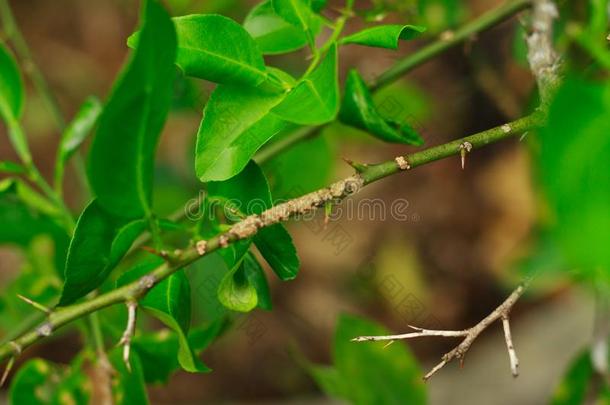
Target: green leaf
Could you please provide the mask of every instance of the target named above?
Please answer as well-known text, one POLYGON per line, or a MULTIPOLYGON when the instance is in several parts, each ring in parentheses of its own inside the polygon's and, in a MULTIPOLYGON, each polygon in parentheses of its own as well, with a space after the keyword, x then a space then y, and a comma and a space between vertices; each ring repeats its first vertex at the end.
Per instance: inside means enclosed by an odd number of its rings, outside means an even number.
POLYGON ((323 10, 327 6, 328 0, 311 0, 311 7, 314 12, 318 13, 323 10))
POLYGON ((308 41, 312 46, 313 44, 312 26, 315 14, 313 12, 311 8, 310 0, 271 0, 273 8, 277 14, 287 22, 301 29, 308 37, 308 41))
POLYGON ((22 366, 14 377, 9 392, 9 404, 45 404, 52 405, 68 403, 75 404, 81 404, 88 403, 91 395, 90 388, 87 388, 88 378, 82 370, 82 356, 78 356, 67 369, 57 364, 38 358, 31 359, 22 366))
POLYGON ((274 114, 287 121, 303 125, 320 125, 332 121, 338 112, 339 89, 338 85, 337 56, 337 47, 333 45, 317 68, 303 79, 297 86, 288 93, 283 101, 272 110, 274 114))
POLYGON ((100 286, 129 249, 137 237, 142 233, 147 223, 143 220, 130 221, 110 214, 99 204, 98 200, 93 200, 85 209, 78 220, 74 234, 71 241, 65 268, 65 281, 59 305, 67 305, 82 297, 100 286))
POLYGON ((269 287, 264 271, 260 264, 252 253, 248 252, 245 256, 242 264, 247 280, 255 289, 257 297, 257 304, 261 309, 268 310, 272 310, 272 305, 269 287))
POLYGON ((102 111, 102 106, 100 102, 96 97, 93 96, 88 98, 84 101, 76 115, 64 131, 61 138, 58 153, 58 158, 57 163, 63 165, 82 144, 92 131, 102 111))
MULTIPOLYGON (((178 38, 178 51, 176 63, 187 76, 191 76, 223 84, 239 84, 257 86, 267 79, 267 74, 263 58, 256 42, 244 28, 232 19, 221 15, 211 14, 196 14, 173 18, 178 38)), ((128 45, 134 47, 140 40, 140 34, 136 33, 128 39, 128 45)))
POLYGON ((19 119, 23 110, 24 98, 24 92, 23 81, 17 64, 13 56, 4 43, 0 43, 0 117, 7 121, 19 119))
MULTIPOLYGON (((274 9, 271 0, 266 0, 253 8, 244 21, 244 27, 254 39, 264 54, 280 54, 295 51, 307 45, 308 43, 308 38, 305 32, 291 24, 277 14, 274 9)), ((312 18, 312 31, 314 35, 317 35, 321 29, 320 18, 312 18)))
POLYGON ((256 151, 274 135, 283 129, 285 124, 281 119, 269 114, 269 111, 283 100, 284 95, 264 92, 256 88, 220 85, 214 91, 204 110, 204 117, 198 130, 195 162, 197 177, 203 182, 225 180, 231 178, 242 170, 256 151))
POLYGON ((17 174, 22 174, 26 172, 26 170, 22 165, 9 161, 0 161, 0 173, 17 174))
POLYGON ((556 388, 550 402, 553 405, 559 405, 582 404, 585 398, 593 374, 593 370, 590 358, 590 352, 586 351, 578 356, 572 363, 560 384, 556 388))
POLYGON ((559 246, 569 265, 585 270, 592 274, 598 269, 604 270, 607 277, 610 267, 610 252, 606 230, 610 228, 610 173, 607 169, 607 158, 610 153, 610 139, 607 135, 610 131, 610 122, 606 118, 610 112, 610 83, 592 83, 569 77, 559 90, 550 108, 547 125, 540 131, 540 175, 552 213, 553 239, 559 246))
POLYGON ((236 266, 224 277, 219 286, 218 295, 220 302, 227 308, 234 311, 243 312, 249 312, 257 306, 258 302, 258 296, 256 288, 250 281, 247 275, 242 261, 236 266))
POLYGON ((290 234, 288 232, 282 224, 276 224, 272 226, 260 229, 254 238, 254 242, 261 254, 279 278, 284 281, 291 280, 296 278, 300 266, 300 262, 290 234))
POLYGON ((115 86, 100 118, 98 129, 91 148, 88 171, 89 180, 101 206, 114 215, 129 218, 138 218, 150 213, 155 148, 170 105, 173 87, 174 65, 176 50, 176 37, 173 25, 165 10, 154 0, 144 2, 143 23, 137 47, 115 86))
POLYGON ((388 142, 409 144, 412 145, 419 145, 423 144, 423 140, 415 130, 410 125, 405 123, 401 124, 390 120, 385 120, 380 114, 375 106, 370 92, 364 81, 356 70, 352 69, 349 73, 347 79, 345 93, 339 114, 339 119, 344 123, 366 131, 378 138, 388 142))
MULTIPOLYGON (((268 180, 273 197, 282 200, 295 198, 323 187, 329 183, 334 165, 333 161, 335 154, 326 134, 322 133, 318 136, 303 140, 278 154, 263 163, 262 167, 268 180), (307 162, 307 170, 302 170, 304 160, 307 162)), ((290 136, 293 134, 287 133, 280 136, 290 136)), ((280 137, 276 137, 273 141, 279 141, 280 137)))
POLYGON ((149 403, 143 372, 142 365, 137 353, 132 353, 129 359, 131 370, 127 369, 122 357, 122 349, 116 348, 110 353, 109 358, 113 368, 116 372, 113 377, 113 382, 112 387, 114 403, 118 405, 145 405, 149 403))
MULTIPOLYGON (((187 338, 190 327, 191 317, 191 293, 189 281, 181 269, 158 284, 148 292, 144 298, 139 301, 140 306, 162 322, 176 333, 179 345, 178 356, 178 361, 182 368, 189 372, 206 372, 210 371, 194 353, 187 338)), ((163 264, 163 260, 156 258, 149 261, 141 263, 121 276, 117 282, 119 286, 136 280, 163 264)))
MULTIPOLYGON (((177 334, 171 333, 167 328, 156 332, 143 334, 136 336, 132 343, 133 350, 137 352, 141 363, 145 381, 148 383, 156 383, 167 384, 171 375, 180 368, 178 360, 179 346, 179 340, 177 334)), ((189 345, 196 354, 202 351, 218 336, 222 329, 223 322, 214 322, 206 327, 200 327, 191 331, 188 337, 189 345)))
MULTIPOLYGON (((251 161, 245 169, 238 175, 229 180, 222 182, 212 182, 208 184, 208 192, 210 196, 221 196, 231 201, 233 207, 247 215, 258 214, 272 207, 272 200, 267 181, 263 173, 256 163, 251 161)), ((291 238, 282 224, 277 224, 261 229, 253 239, 258 249, 280 279, 289 280, 295 277, 299 268, 299 260, 291 238)))
POLYGON ((21 159, 27 165, 31 163, 31 156, 25 135, 19 123, 19 120, 22 114, 25 94, 23 81, 18 66, 9 50, 5 47, 4 43, 0 43, 0 118, 6 122, 9 138, 17 153, 21 159))
POLYGON ((391 49, 398 49, 400 40, 410 40, 416 38, 426 31, 426 27, 411 25, 382 25, 371 27, 345 37, 338 42, 341 44, 358 44, 373 47, 377 47, 391 49))
POLYGON ((373 403, 394 404, 410 404, 417 405, 426 403, 426 389, 421 377, 421 371, 413 355, 401 344, 395 344, 388 347, 382 342, 353 343, 350 339, 362 335, 379 335, 388 334, 388 331, 366 320, 352 316, 341 316, 335 334, 333 352, 334 369, 316 366, 309 370, 312 375, 327 394, 344 399, 353 404, 369 404, 373 403))

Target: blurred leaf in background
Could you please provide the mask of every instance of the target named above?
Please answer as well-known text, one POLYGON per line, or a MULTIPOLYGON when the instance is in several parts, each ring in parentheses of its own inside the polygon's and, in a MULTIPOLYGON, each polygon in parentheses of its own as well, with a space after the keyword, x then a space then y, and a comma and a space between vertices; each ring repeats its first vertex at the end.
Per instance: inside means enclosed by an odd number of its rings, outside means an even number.
MULTIPOLYGON (((610 228, 610 170, 608 170, 608 157, 610 153, 610 121, 608 117, 610 110, 610 86, 606 83, 586 81, 580 78, 567 78, 550 107, 548 123, 540 132, 540 157, 539 161, 541 181, 549 203, 554 239, 559 245, 569 263, 584 270, 589 274, 600 269, 607 271, 610 267, 610 238, 608 232, 610 228)), ((609 279, 606 272, 604 278, 609 279)))
POLYGON ((387 335, 388 331, 374 323, 355 316, 345 315, 340 317, 335 335, 333 349, 333 366, 309 365, 308 371, 322 390, 330 396, 346 400, 354 404, 401 404, 418 405, 426 403, 427 393, 422 378, 422 372, 416 360, 404 344, 398 343, 386 347, 386 342, 369 342, 365 344, 350 342, 355 337, 365 335, 387 335))

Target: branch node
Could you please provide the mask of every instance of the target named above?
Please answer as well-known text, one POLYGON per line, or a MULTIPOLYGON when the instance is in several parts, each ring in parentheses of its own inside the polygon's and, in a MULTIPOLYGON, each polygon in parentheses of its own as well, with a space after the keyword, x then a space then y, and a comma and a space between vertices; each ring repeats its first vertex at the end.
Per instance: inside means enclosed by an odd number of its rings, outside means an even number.
POLYGON ((53 325, 49 322, 45 322, 37 328, 37 334, 42 337, 50 337, 53 332, 53 325))
POLYGON ((201 240, 197 242, 196 243, 196 249, 199 256, 203 256, 206 254, 207 242, 206 240, 201 240))
POLYGON ((412 167, 410 165, 404 156, 399 156, 395 158, 395 162, 396 162, 400 170, 408 170, 412 167))
MULTIPOLYGON (((466 141, 459 145, 460 154, 461 158, 461 167, 463 171, 465 167, 466 158, 466 155, 472 151, 473 146, 470 142, 466 141)), ((504 129, 504 125, 502 128, 504 129)))

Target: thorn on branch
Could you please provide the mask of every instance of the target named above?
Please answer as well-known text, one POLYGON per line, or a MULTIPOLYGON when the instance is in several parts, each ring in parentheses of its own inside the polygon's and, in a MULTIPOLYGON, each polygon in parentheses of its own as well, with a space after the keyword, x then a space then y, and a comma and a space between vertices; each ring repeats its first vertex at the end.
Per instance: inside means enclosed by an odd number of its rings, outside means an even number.
POLYGON ((510 361, 511 372, 514 377, 518 377, 518 370, 519 362, 514 347, 510 330, 509 317, 509 312, 525 290, 530 281, 528 280, 515 289, 507 299, 490 314, 473 327, 465 330, 430 330, 408 325, 414 332, 396 335, 374 336, 362 336, 351 339, 353 342, 376 341, 390 341, 385 347, 396 340, 417 338, 422 337, 463 337, 462 342, 452 350, 442 356, 441 362, 431 369, 423 378, 425 382, 446 365, 455 359, 458 359, 462 368, 466 354, 477 337, 494 322, 501 319, 503 326, 506 344, 509 355, 510 361))
POLYGON ((462 143, 459 147, 461 159, 461 167, 463 171, 465 167, 466 158, 466 155, 472 151, 473 145, 469 142, 465 141, 467 142, 462 143))
POLYGON ((362 173, 367 170, 368 166, 367 164, 359 163, 347 158, 343 158, 344 161, 353 168, 359 173, 362 173))
POLYGON ((136 321, 137 305, 137 301, 128 301, 126 304, 128 311, 128 318, 126 328, 118 344, 123 346, 123 360, 128 371, 131 372, 131 366, 129 361, 130 353, 131 341, 135 333, 136 321))
POLYGON ((0 380, 0 387, 4 386, 4 382, 5 383, 12 368, 15 362, 15 356, 11 356, 8 362, 0 380))
POLYGON ((17 297, 28 304, 41 311, 47 314, 48 315, 52 313, 51 309, 43 305, 24 296, 17 293, 17 297))

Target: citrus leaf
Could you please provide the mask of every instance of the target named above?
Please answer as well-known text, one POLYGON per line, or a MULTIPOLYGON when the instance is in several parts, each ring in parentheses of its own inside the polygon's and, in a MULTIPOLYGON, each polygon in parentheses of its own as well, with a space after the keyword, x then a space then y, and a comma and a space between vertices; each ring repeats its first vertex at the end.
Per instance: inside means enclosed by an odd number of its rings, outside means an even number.
POLYGON ((24 98, 24 92, 23 81, 17 64, 12 54, 4 44, 0 42, 0 117, 7 121, 19 119, 23 110, 24 98))
POLYGON ((92 144, 89 158, 88 177, 93 190, 97 196, 101 206, 114 215, 129 218, 138 218, 150 213, 155 148, 170 105, 173 87, 174 65, 176 50, 176 37, 172 22, 164 9, 155 1, 149 0, 144 3, 142 28, 137 47, 114 87, 101 115, 97 132, 92 144))
POLYGON ((225 180, 231 178, 242 170, 256 151, 274 135, 283 129, 285 124, 282 120, 269 114, 269 111, 283 99, 284 95, 264 92, 256 88, 220 85, 214 91, 204 110, 204 117, 198 130, 195 163, 197 176, 202 182, 225 180))
POLYGON ((249 312, 257 306, 258 302, 258 295, 256 289, 247 276, 243 261, 242 261, 232 269, 223 279, 220 284, 218 291, 218 297, 221 303, 228 309, 239 312, 249 312))
MULTIPOLYGON (((221 15, 213 14, 195 14, 173 18, 178 40, 178 47, 176 63, 185 75, 199 78, 222 84, 239 84, 253 86, 257 86, 267 79, 267 73, 263 58, 256 42, 244 28, 232 19, 221 15)), ((140 33, 136 32, 128 40, 128 45, 133 48, 140 42, 140 33)))
POLYGON ((333 359, 334 367, 309 366, 308 370, 326 393, 332 396, 346 400, 350 403, 359 404, 381 403, 386 404, 405 404, 422 405, 427 403, 425 386, 421 378, 421 371, 415 358, 404 345, 398 344, 388 346, 381 342, 370 342, 366 344, 360 344, 350 341, 355 337, 363 335, 387 335, 388 331, 377 325, 358 317, 342 315, 339 320, 334 339, 333 350, 333 359))
POLYGON ((287 121, 303 125, 320 125, 333 120, 338 112, 339 91, 337 69, 337 47, 333 45, 317 68, 303 79, 297 86, 288 93, 283 101, 271 110, 275 115, 287 121))
MULTIPOLYGON (((304 31, 289 23, 278 15, 274 9, 271 0, 266 0, 253 8, 247 16, 243 25, 257 43, 261 50, 265 54, 280 54, 295 51, 302 48, 308 44, 308 38, 304 31)), ((317 35, 321 29, 320 17, 312 19, 312 30, 314 35, 317 35)))
POLYGON ((64 273, 65 280, 59 305, 67 305, 82 297, 100 286, 129 249, 134 241, 144 230, 147 223, 143 220, 132 221, 117 217, 109 213, 99 204, 98 200, 93 200, 84 210, 78 220, 70 245, 64 273))
POLYGON ((373 47, 378 47, 390 49, 398 49, 400 40, 410 40, 416 38, 426 31, 426 27, 411 25, 381 25, 366 29, 342 38, 339 42, 341 44, 358 44, 373 47))
POLYGON ((542 184, 548 200, 552 215, 552 237, 570 266, 578 267, 591 275, 601 268, 607 273, 610 268, 610 251, 607 247, 607 234, 605 230, 610 229, 610 173, 607 169, 607 157, 610 153, 610 138, 606 135, 610 130, 610 123, 606 118, 610 110, 610 83, 594 83, 575 78, 567 78, 563 85, 558 91, 550 107, 547 125, 539 131, 540 149, 539 165, 542 184))
POLYGON ((312 25, 314 20, 315 15, 311 8, 310 0, 271 0, 273 8, 277 14, 287 22, 300 29, 306 33, 308 42, 313 45, 312 25))
POLYGON ((387 142, 410 144, 411 145, 419 145, 423 144, 423 140, 415 130, 409 125, 405 123, 401 124, 388 120, 384 119, 377 110, 370 93, 364 81, 356 70, 352 69, 348 74, 344 96, 339 114, 339 118, 343 123, 366 131, 378 138, 387 142))
POLYGON ((272 309, 271 297, 269 287, 263 268, 252 253, 248 252, 244 258, 243 265, 247 280, 255 289, 257 296, 257 304, 261 309, 268 310, 272 309))
POLYGON ((92 96, 85 100, 74 118, 66 128, 61 137, 59 148, 58 164, 64 164, 82 144, 92 131, 102 111, 102 106, 100 102, 97 98, 92 96))
POLYGON ((291 280, 296 278, 300 266, 300 262, 290 234, 282 224, 276 224, 269 227, 263 228, 255 235, 254 240, 256 247, 278 277, 284 281, 291 280))

